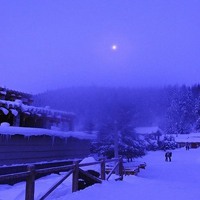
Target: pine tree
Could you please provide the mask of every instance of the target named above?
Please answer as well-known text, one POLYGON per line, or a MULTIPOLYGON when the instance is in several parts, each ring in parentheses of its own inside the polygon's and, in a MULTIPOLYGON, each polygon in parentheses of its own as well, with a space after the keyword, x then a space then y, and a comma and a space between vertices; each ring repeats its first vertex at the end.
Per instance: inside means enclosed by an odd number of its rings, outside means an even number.
POLYGON ((197 99, 196 97, 195 104, 195 128, 198 132, 200 129, 200 95, 197 99))
POLYGON ((109 121, 111 122, 104 123, 99 132, 98 137, 98 141, 94 143, 93 144, 92 149, 93 153, 98 153, 98 155, 103 156, 110 158, 114 157, 114 140, 116 132, 118 135, 118 149, 119 155, 120 155, 128 159, 128 160, 145 154, 145 147, 144 143, 135 136, 134 133, 132 125, 132 115, 131 108, 126 105, 122 105, 117 108, 118 112, 115 113, 115 120, 109 121))
POLYGON ((191 89, 185 86, 180 87, 182 88, 175 88, 171 102, 167 112, 167 117, 166 130, 165 130, 167 134, 189 134, 192 129, 194 121, 194 103, 192 94, 191 89))

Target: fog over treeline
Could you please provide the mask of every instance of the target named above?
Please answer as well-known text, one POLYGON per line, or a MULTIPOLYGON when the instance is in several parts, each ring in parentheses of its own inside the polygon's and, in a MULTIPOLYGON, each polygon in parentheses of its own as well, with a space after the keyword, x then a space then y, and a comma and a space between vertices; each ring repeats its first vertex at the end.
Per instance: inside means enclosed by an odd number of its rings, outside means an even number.
POLYGON ((85 130, 90 131, 103 129, 101 128, 107 124, 111 126, 116 122, 120 130, 120 127, 125 125, 133 128, 141 126, 158 126, 163 129, 166 133, 173 134, 171 133, 179 134, 188 133, 199 129, 200 125, 200 85, 188 86, 183 85, 181 86, 168 86, 161 88, 142 88, 110 87, 99 87, 95 86, 87 87, 71 87, 45 92, 35 96, 35 105, 40 106, 50 106, 50 108, 55 109, 72 112, 76 113, 76 119, 75 130, 85 130))

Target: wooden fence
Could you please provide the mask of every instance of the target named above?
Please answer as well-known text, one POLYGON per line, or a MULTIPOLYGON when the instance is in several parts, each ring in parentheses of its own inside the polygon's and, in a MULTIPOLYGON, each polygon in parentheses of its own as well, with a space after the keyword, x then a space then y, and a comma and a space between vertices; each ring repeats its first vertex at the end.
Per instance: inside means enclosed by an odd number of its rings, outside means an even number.
POLYGON ((27 171, 23 172, 11 173, 13 174, 0 175, 0 183, 3 181, 11 180, 16 179, 26 178, 25 199, 26 200, 34 200, 35 182, 35 178, 37 174, 41 174, 39 175, 45 174, 56 173, 66 171, 66 175, 60 180, 51 187, 40 199, 40 200, 44 200, 50 194, 64 181, 72 174, 72 192, 74 192, 78 191, 79 187, 78 188, 80 174, 82 177, 86 177, 91 180, 93 184, 96 183, 102 183, 102 180, 108 180, 112 174, 113 173, 115 173, 119 175, 119 180, 123 180, 123 162, 122 158, 115 158, 117 159, 113 159, 107 160, 103 159, 100 161, 89 163, 85 163, 81 164, 77 161, 76 161, 71 165, 65 165, 57 167, 53 167, 41 169, 37 169, 36 170, 35 165, 28 165, 27 167, 27 171), (96 165, 97 164, 101 165, 100 166, 100 177, 97 177, 93 175, 87 171, 84 171, 84 170, 80 168, 83 167, 92 165, 96 165), (115 163, 114 167, 110 170, 108 174, 106 174, 106 163, 111 163, 111 161, 115 163))

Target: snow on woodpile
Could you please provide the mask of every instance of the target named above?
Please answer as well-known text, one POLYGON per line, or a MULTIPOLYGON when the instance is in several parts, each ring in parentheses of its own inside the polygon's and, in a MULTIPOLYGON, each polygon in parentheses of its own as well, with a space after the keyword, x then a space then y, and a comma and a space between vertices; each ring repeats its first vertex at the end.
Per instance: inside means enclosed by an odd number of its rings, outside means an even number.
POLYGON ((7 126, 2 123, 2 124, 0 127, 0 135, 14 135, 18 134, 19 135, 23 135, 28 137, 31 136, 38 136, 45 135, 53 137, 58 136, 56 137, 65 138, 72 137, 80 139, 87 139, 92 140, 96 139, 96 136, 92 134, 84 133, 86 132, 76 131, 69 131, 65 132, 61 131, 52 130, 40 128, 19 127, 7 126))

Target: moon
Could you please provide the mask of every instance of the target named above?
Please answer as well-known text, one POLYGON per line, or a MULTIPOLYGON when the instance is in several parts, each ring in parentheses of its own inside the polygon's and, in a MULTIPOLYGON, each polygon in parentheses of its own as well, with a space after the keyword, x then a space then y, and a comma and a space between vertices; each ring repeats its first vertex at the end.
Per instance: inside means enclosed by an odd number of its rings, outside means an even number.
POLYGON ((116 46, 118 45, 113 44, 111 48, 112 48, 113 51, 116 51, 118 47, 116 46))

